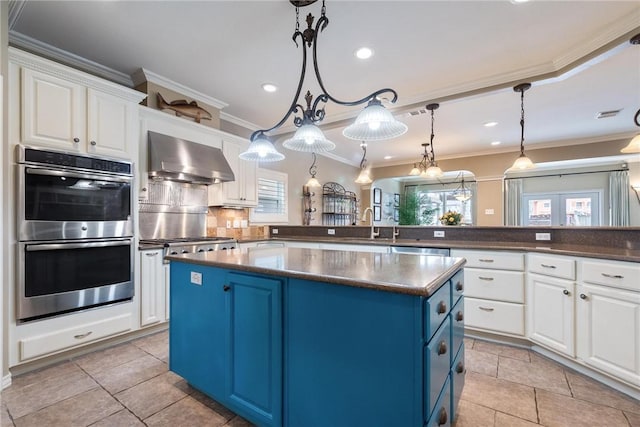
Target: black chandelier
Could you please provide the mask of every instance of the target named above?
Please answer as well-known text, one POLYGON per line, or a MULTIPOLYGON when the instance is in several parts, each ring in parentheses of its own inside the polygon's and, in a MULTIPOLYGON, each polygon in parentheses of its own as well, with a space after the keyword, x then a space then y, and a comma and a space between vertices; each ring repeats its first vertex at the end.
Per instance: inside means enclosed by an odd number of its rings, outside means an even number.
POLYGON ((431 117, 431 127, 430 142, 421 144, 424 149, 424 154, 422 155, 422 159, 419 163, 414 165, 409 175, 414 176, 420 176, 424 178, 436 178, 442 176, 443 172, 436 162, 433 144, 435 135, 434 132, 434 111, 439 108, 439 103, 431 103, 426 106, 426 109, 430 111, 431 117), (428 151, 428 147, 430 147, 430 152, 428 151))
POLYGON ((327 139, 317 125, 325 116, 324 106, 329 100, 342 106, 354 106, 368 103, 365 109, 359 114, 354 123, 343 130, 343 135, 347 138, 364 141, 384 140, 402 135, 406 132, 408 126, 396 120, 389 111, 384 108, 378 97, 384 94, 392 95, 390 102, 395 103, 398 97, 396 92, 391 88, 380 89, 356 101, 342 101, 331 95, 325 87, 320 74, 317 58, 318 35, 327 27, 329 20, 326 15, 326 8, 324 0, 322 1, 321 16, 313 27, 314 17, 310 12, 306 18, 307 28, 301 32, 299 26, 299 9, 314 3, 318 0, 290 0, 296 11, 296 26, 292 38, 296 45, 301 41, 302 49, 302 68, 295 95, 290 106, 282 119, 270 128, 257 130, 251 135, 248 150, 240 154, 240 158, 247 160, 256 160, 264 162, 283 160, 285 155, 278 152, 266 134, 282 126, 292 114, 302 114, 294 117, 294 125, 298 128, 294 135, 283 143, 284 147, 292 150, 318 153, 329 151, 335 148, 335 144, 327 139), (307 49, 312 49, 312 53, 314 73, 322 93, 314 99, 309 90, 305 96, 306 108, 298 103, 306 75, 307 49))

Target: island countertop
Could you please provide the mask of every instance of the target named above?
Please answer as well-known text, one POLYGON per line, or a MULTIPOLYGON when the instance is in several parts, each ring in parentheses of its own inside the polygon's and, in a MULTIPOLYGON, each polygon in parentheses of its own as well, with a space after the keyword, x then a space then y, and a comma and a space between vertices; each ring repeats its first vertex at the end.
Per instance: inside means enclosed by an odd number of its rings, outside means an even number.
POLYGON ((252 248, 166 256, 170 260, 249 272, 305 279, 335 284, 367 288, 391 292, 429 297, 459 269, 465 264, 465 259, 436 256, 421 256, 391 253, 351 252, 343 251, 278 247, 276 248, 252 248))

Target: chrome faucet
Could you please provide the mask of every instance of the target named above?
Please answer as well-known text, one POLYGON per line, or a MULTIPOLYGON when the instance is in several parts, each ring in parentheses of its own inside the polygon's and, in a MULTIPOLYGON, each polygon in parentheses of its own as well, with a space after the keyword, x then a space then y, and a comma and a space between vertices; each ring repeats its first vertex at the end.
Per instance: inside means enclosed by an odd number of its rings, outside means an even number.
POLYGON ((366 215, 368 211, 370 213, 369 218, 370 216, 371 226, 370 239, 374 239, 374 238, 379 236, 379 231, 375 231, 374 223, 373 218, 373 211, 371 207, 366 207, 363 213, 362 221, 365 222, 366 220, 366 215))
POLYGON ((396 229, 396 225, 393 216, 389 216, 388 218, 387 216, 387 221, 391 221, 392 223, 392 240, 395 244, 396 239, 399 235, 399 230, 396 229))

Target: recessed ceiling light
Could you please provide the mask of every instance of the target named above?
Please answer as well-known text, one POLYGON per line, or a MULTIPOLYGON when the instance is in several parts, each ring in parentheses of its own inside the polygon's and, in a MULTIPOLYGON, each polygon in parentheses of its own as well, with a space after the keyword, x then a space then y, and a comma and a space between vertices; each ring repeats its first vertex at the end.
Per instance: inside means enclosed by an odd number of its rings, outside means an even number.
POLYGON ((510 0, 510 2, 514 4, 525 3, 529 1, 530 0, 510 0))
POLYGON ((373 54, 373 50, 369 48, 365 47, 361 47, 363 48, 359 48, 355 53, 355 56, 360 59, 366 59, 370 58, 373 54))
POLYGON ((383 157, 385 158, 383 159, 388 160, 393 158, 393 156, 388 155, 383 157))
POLYGON ((497 125, 498 123, 499 122, 492 121, 484 123, 484 126, 487 127, 492 127, 497 125))
POLYGON ((275 84, 267 83, 263 83, 262 86, 263 90, 270 93, 277 91, 277 86, 273 85, 275 84))
POLYGON ((501 143, 501 141, 492 141, 491 144, 492 145, 494 146, 502 144, 501 143))

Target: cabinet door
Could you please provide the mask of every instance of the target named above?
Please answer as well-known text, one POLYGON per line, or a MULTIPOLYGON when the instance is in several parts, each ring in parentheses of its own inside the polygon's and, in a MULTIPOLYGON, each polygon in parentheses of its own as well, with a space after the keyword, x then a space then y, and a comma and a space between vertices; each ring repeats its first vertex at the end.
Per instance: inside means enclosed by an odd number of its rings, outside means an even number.
POLYGON ((166 316, 165 309, 165 273, 161 250, 146 250, 140 252, 140 275, 141 279, 140 312, 140 325, 144 326, 164 321, 166 316))
POLYGON ((585 363, 617 377, 636 386, 640 386, 640 293, 615 289, 603 286, 582 284, 578 288, 577 311, 578 355, 585 363))
POLYGON ((239 158, 239 154, 243 151, 239 145, 227 141, 223 141, 223 153, 234 173, 236 181, 226 182, 222 184, 224 203, 237 203, 241 204, 243 195, 242 188, 243 180, 244 180, 242 167, 244 162, 239 158))
POLYGON ((80 143, 84 144, 86 130, 85 126, 86 120, 85 114, 86 108, 86 103, 85 89, 81 86, 59 78, 22 67, 22 136, 22 142, 46 145, 68 150, 78 150, 80 143))
POLYGON ((527 331, 530 339, 572 357, 575 357, 574 291, 575 283, 570 281, 552 278, 535 274, 529 274, 528 279, 527 331))
POLYGON ((89 88, 87 92, 87 125, 88 151, 96 154, 127 158, 131 157, 130 150, 134 147, 130 147, 132 124, 133 107, 130 102, 118 97, 89 88))
POLYGON ((235 175, 235 181, 209 186, 209 203, 211 206, 218 205, 228 205, 253 207, 257 206, 257 167, 256 162, 243 160, 239 158, 240 153, 244 151, 245 145, 224 139, 222 149, 223 153, 235 175))
POLYGON ((228 341, 227 348, 228 356, 227 396, 233 404, 252 414, 261 425, 281 425, 282 379, 282 333, 281 290, 282 284, 280 280, 233 273, 227 273, 227 321, 228 341))
POLYGON ((181 376, 197 389, 216 399, 224 397, 226 372, 225 353, 224 349, 226 336, 225 311, 224 273, 218 269, 199 265, 176 262, 170 263, 171 290, 171 320, 169 332, 170 345, 169 365, 171 370, 181 376))
MULTIPOLYGON (((244 192, 243 197, 243 204, 247 206, 257 206, 258 202, 257 168, 257 162, 253 161, 247 161, 240 159, 239 160, 242 176, 244 192)), ((241 151, 245 151, 245 146, 241 147, 241 151)))

